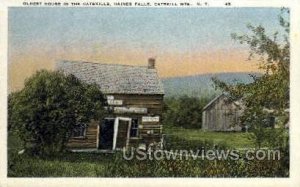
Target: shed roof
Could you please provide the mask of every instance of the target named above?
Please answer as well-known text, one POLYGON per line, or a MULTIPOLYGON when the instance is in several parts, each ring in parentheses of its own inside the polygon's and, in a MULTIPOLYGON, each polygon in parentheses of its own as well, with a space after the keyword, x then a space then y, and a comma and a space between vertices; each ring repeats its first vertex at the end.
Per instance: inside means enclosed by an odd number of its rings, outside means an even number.
POLYGON ((213 99, 206 105, 204 106, 202 110, 205 110, 218 100, 220 98, 226 95, 222 94, 224 93, 221 94, 217 96, 213 99))
MULTIPOLYGON (((207 109, 211 106, 217 101, 222 98, 229 98, 229 95, 227 93, 223 93, 217 96, 213 99, 206 105, 204 106, 202 110, 203 110, 203 111, 207 109)), ((231 102, 237 106, 242 107, 243 103, 242 105, 241 100, 236 100, 238 101, 233 101, 231 102)))
POLYGON ((149 68, 146 66, 138 66, 115 64, 109 64, 88 62, 78 61, 59 61, 56 65, 56 69, 62 71, 67 74, 72 74, 79 79, 87 83, 95 83, 99 86, 101 91, 106 94, 164 94, 163 86, 158 76, 157 72, 155 68, 149 68))

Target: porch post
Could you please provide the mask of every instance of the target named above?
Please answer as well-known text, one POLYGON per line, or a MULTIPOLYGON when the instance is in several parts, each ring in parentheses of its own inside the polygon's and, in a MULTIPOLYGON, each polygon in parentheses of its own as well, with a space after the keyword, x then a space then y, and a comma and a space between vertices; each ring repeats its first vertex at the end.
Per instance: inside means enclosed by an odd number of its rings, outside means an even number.
POLYGON ((117 134, 118 133, 119 119, 118 117, 115 118, 114 127, 113 142, 113 146, 112 150, 115 150, 116 148, 117 134))

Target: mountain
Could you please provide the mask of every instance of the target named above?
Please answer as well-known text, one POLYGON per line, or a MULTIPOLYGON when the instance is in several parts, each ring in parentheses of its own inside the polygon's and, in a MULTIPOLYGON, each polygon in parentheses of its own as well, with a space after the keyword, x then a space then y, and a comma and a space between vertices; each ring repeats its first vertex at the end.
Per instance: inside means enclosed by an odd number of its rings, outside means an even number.
POLYGON ((220 94, 220 91, 216 91, 213 86, 212 78, 215 77, 219 79, 228 83, 236 83, 240 82, 245 83, 250 83, 254 80, 248 75, 250 74, 254 74, 258 76, 262 75, 259 73, 245 72, 242 72, 238 73, 226 73, 206 74, 190 76, 179 77, 163 78, 162 81, 165 91, 165 97, 179 97, 185 95, 192 97, 210 97, 217 94, 220 94))

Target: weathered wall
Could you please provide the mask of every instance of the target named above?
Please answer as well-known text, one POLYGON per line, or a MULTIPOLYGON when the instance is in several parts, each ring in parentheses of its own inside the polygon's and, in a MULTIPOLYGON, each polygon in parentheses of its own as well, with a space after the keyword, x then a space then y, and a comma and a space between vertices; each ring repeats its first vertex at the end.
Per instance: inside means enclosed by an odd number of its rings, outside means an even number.
MULTIPOLYGON (((105 117, 123 117, 138 118, 139 124, 138 137, 130 138, 129 142, 130 146, 134 146, 140 143, 150 144, 151 143, 160 141, 162 132, 162 127, 161 122, 163 103, 163 95, 137 95, 129 94, 131 95, 119 94, 108 94, 114 97, 114 100, 121 100, 123 105, 110 105, 110 107, 128 107, 147 108, 147 113, 113 113, 105 117), (142 116, 159 116, 159 122, 142 122, 142 116)), ((71 138, 67 146, 70 148, 77 148, 81 149, 90 148, 97 148, 97 144, 99 131, 98 125, 102 122, 92 121, 89 125, 87 129, 85 138, 71 138)), ((122 144, 121 141, 126 142, 126 135, 118 138, 117 143, 118 145, 122 144)))
POLYGON ((86 130, 86 136, 82 138, 71 138, 68 143, 67 146, 69 148, 88 149, 93 148, 97 148, 97 144, 98 130, 98 126, 99 122, 97 121, 92 121, 88 126, 88 127, 86 130))
POLYGON ((129 142, 130 146, 134 146, 135 144, 144 143, 149 144, 155 142, 159 142, 161 138, 162 130, 161 119, 162 115, 163 101, 163 95, 125 95, 115 94, 113 95, 115 100, 122 100, 123 102, 123 106, 130 107, 147 108, 147 113, 143 114, 133 113, 123 113, 114 114, 114 117, 123 117, 138 118, 139 124, 138 137, 136 138, 131 138, 129 142), (142 122, 142 117, 144 116, 158 116, 159 118, 159 122, 142 122))
POLYGON ((228 101, 226 97, 220 97, 219 99, 215 101, 212 105, 205 109, 202 114, 202 127, 204 130, 223 131, 232 131, 230 130, 240 131, 241 129, 239 120, 240 114, 240 110, 238 106, 232 102, 228 101))

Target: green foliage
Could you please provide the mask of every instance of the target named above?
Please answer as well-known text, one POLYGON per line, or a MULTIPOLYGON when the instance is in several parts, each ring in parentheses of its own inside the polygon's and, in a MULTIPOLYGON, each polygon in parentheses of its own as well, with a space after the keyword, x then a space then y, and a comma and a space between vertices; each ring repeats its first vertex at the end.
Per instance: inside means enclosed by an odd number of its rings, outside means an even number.
MULTIPOLYGON (((124 160, 121 153, 111 154, 74 153, 65 153, 58 155, 40 159, 23 155, 15 155, 15 164, 8 169, 8 176, 11 177, 288 177, 289 173, 287 169, 285 160, 245 160, 241 159, 237 160, 219 160, 213 161, 197 159, 182 160, 178 159, 174 160, 168 160, 164 159, 160 160, 143 160, 143 161, 135 159, 131 160, 124 160)), ((12 155, 8 158, 11 159, 12 155)))
POLYGON ((9 115, 8 120, 9 124, 8 127, 18 134, 18 135, 24 143, 24 148, 31 151, 34 154, 48 154, 64 150, 65 145, 72 134, 73 129, 79 124, 85 123, 89 123, 91 119, 100 119, 104 112, 103 107, 104 100, 102 94, 96 85, 90 85, 83 83, 72 75, 65 76, 63 73, 57 72, 51 72, 43 70, 38 72, 28 79, 26 80, 24 88, 19 92, 10 94, 8 100, 8 109, 9 115))
POLYGON ((256 145, 256 147, 260 148, 266 146, 266 147, 276 149, 281 148, 285 148, 289 146, 288 143, 288 131, 284 130, 286 129, 278 128, 280 129, 265 128, 260 126, 260 127, 252 129, 252 133, 248 134, 248 138, 252 141, 254 141, 256 145))
POLYGON ((234 34, 231 36, 242 44, 247 44, 250 49, 249 59, 258 58, 260 62, 260 67, 265 73, 259 77, 252 75, 253 79, 253 83, 248 84, 240 83, 235 85, 231 85, 217 79, 213 80, 217 88, 218 88, 230 94, 233 99, 242 99, 242 101, 245 105, 245 109, 241 118, 242 125, 247 125, 254 134, 259 147, 263 141, 267 141, 270 145, 274 140, 269 130, 265 129, 265 125, 264 121, 271 117, 276 117, 277 121, 276 126, 283 128, 285 124, 289 121, 289 113, 287 109, 289 108, 289 76, 290 54, 289 31, 289 22, 285 20, 289 14, 288 10, 283 9, 282 14, 279 19, 280 25, 284 28, 284 32, 280 38, 277 32, 270 36, 267 35, 264 27, 248 25, 248 27, 252 34, 246 35, 240 35, 234 34))
POLYGON ((183 97, 177 98, 169 98, 165 99, 163 115, 163 121, 164 125, 168 125, 181 127, 186 128, 201 128, 202 118, 202 108, 205 106, 209 99, 203 98, 200 99, 195 97, 181 96, 183 97))
MULTIPOLYGON (((159 160, 126 160, 122 158, 122 154, 118 152, 114 154, 76 153, 65 152, 40 158, 32 157, 25 154, 19 156, 14 148, 9 146, 8 157, 8 176, 11 177, 288 177, 289 175, 288 166, 289 168, 288 149, 282 151, 281 160, 247 160, 242 158, 238 160, 221 160, 211 161, 206 159, 170 160, 165 159, 159 160)), ((200 145, 207 149, 214 148, 223 150, 228 148, 226 144, 212 142, 213 138, 206 141, 202 141, 179 138, 172 136, 167 146, 169 150, 184 149, 199 149, 198 143, 205 143, 200 145)), ((9 136, 8 142, 10 146, 16 146, 17 137, 9 136)), ((190 131, 192 129, 185 129, 190 131)))

